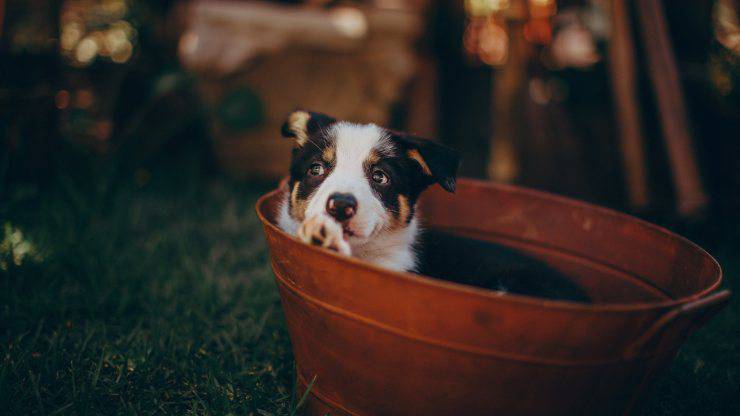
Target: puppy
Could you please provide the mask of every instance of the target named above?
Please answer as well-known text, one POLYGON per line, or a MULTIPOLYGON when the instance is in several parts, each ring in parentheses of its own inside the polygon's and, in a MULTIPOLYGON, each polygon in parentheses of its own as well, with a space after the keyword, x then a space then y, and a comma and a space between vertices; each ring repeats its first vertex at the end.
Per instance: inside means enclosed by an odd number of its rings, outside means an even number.
POLYGON ((337 120, 327 115, 305 111, 295 111, 289 115, 282 128, 282 135, 294 140, 288 188, 278 216, 278 224, 283 230, 307 243, 321 246, 394 270, 414 272, 418 264, 415 246, 419 233, 416 205, 419 194, 431 185, 438 182, 446 191, 454 192, 459 157, 456 151, 431 141, 385 129, 373 124, 358 124, 337 120))

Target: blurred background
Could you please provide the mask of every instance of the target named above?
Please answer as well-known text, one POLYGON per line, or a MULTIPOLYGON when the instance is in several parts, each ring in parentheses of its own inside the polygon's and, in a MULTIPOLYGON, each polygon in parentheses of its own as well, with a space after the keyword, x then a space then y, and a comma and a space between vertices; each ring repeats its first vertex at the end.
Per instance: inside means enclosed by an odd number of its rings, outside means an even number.
POLYGON ((139 168, 168 152, 195 144, 212 168, 242 179, 276 179, 285 173, 291 144, 277 140, 276 133, 286 113, 298 106, 342 118, 384 125, 440 140, 463 151, 462 174, 536 187, 636 212, 687 217, 730 215, 738 204, 738 169, 732 161, 738 153, 738 53, 740 46, 736 2, 728 0, 663 5, 659 2, 519 0, 405 1, 191 1, 4 1, 2 5, 2 87, 3 180, 40 179, 49 174, 57 152, 64 147, 99 161, 120 158, 139 168))
MULTIPOLYGON (((279 138, 279 127, 288 111, 300 107, 355 121, 372 122, 441 141, 462 151, 461 175, 539 188, 605 205, 663 224, 699 242, 720 258, 732 288, 740 259, 740 35, 737 0, 686 1, 628 0, 288 0, 282 1, 0 0, 0 308, 0 396, 8 413, 150 412, 287 414, 297 407, 291 398, 292 360, 260 230, 252 210, 254 199, 287 173, 291 144, 279 138)), ((737 409, 739 311, 734 305, 688 346, 645 410, 649 414, 726 414, 737 409)))

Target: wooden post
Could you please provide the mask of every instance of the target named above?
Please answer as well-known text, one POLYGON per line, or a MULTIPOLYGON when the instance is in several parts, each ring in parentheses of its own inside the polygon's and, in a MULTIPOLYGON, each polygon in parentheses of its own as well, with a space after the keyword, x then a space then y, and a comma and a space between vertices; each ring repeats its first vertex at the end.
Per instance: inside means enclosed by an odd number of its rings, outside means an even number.
POLYGON ((2 47, 2 42, 4 33, 3 32, 4 27, 5 9, 5 0, 0 0, 0 47, 2 47))
POLYGON ((645 209, 649 203, 649 194, 647 178, 647 168, 644 150, 644 139, 641 129, 641 122, 636 91, 636 74, 634 45, 632 37, 627 0, 612 0, 612 36, 609 49, 609 64, 616 115, 617 127, 620 142, 626 186, 630 205, 633 209, 645 209))
POLYGON ((678 212, 683 216, 691 216, 696 214, 706 206, 708 198, 701 182, 688 123, 682 88, 664 13, 659 0, 641 0, 636 2, 642 37, 645 46, 649 75, 654 86, 661 125, 671 166, 678 203, 678 212))
POLYGON ((490 139, 488 177, 497 182, 511 183, 520 177, 520 161, 515 142, 516 138, 520 137, 522 133, 516 117, 522 111, 517 105, 517 101, 526 85, 527 43, 523 35, 523 30, 520 21, 511 21, 509 34, 510 38, 508 62, 501 68, 496 70, 493 80, 492 97, 492 133, 490 139))

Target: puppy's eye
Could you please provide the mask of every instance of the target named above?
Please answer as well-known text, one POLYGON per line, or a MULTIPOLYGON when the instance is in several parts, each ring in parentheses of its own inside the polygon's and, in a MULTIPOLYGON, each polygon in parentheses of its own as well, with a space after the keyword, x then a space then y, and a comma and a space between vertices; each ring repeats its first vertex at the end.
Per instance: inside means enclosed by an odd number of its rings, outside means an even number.
POLYGON ((325 171, 325 167, 322 164, 317 162, 318 163, 313 163, 310 167, 308 171, 308 174, 312 176, 320 176, 324 175, 325 171))
POLYGON ((389 179, 388 175, 384 172, 380 170, 377 169, 373 171, 372 176, 372 180, 377 183, 383 185, 387 184, 389 183, 389 179))

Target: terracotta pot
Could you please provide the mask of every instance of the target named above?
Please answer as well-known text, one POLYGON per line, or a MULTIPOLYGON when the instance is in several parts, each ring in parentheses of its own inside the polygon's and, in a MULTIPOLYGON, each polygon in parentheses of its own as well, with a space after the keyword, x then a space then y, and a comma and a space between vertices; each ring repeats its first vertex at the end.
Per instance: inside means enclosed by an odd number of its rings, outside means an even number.
POLYGON ((437 189, 428 190, 420 206, 425 225, 505 245, 535 257, 569 276, 588 293, 594 303, 573 303, 506 294, 405 273, 393 272, 302 243, 279 230, 273 223, 281 191, 274 191, 258 200, 257 211, 263 223, 297 364, 299 384, 304 387, 315 378, 306 404, 309 415, 421 415, 628 414, 639 401, 648 381, 671 361, 685 338, 728 302, 730 291, 717 291, 721 281, 721 268, 709 254, 689 241, 655 225, 607 209, 537 191, 462 179, 454 196, 437 189))

